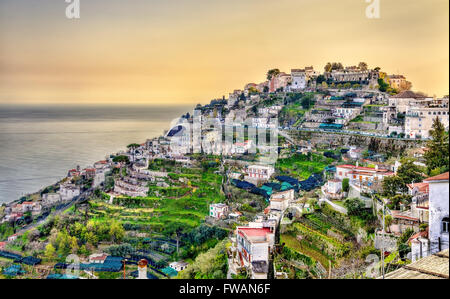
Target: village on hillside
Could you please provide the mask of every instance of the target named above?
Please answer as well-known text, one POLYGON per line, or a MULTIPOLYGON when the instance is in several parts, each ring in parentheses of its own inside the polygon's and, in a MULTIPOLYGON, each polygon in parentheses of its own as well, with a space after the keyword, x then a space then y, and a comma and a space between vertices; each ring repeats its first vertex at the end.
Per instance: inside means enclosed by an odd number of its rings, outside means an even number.
POLYGON ((311 66, 293 69, 288 74, 277 69, 268 70, 266 82, 252 83, 206 105, 197 105, 192 112, 184 114, 161 136, 128 146, 125 150, 110 155, 86 168, 75 165, 59 182, 0 207, 0 278, 96 279, 307 279, 366 278, 415 278, 409 265, 440 257, 437 267, 429 266, 427 278, 448 278, 449 218, 449 97, 440 98, 413 91, 413 85, 402 74, 389 74, 378 67, 370 68, 364 61, 355 66, 345 66, 336 62, 327 64, 321 72, 311 66))

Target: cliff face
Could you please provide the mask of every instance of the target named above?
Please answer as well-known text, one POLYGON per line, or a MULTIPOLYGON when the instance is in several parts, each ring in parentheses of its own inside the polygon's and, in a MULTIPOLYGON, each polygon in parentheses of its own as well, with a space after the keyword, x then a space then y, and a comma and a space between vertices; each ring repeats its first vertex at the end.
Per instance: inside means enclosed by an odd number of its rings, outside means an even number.
POLYGON ((420 146, 425 144, 424 141, 412 140, 389 139, 385 138, 366 136, 360 136, 336 133, 302 132, 290 132, 289 135, 295 140, 303 140, 310 141, 313 146, 323 147, 344 146, 351 146, 366 147, 370 150, 390 156, 397 156, 404 152, 408 149, 420 146))

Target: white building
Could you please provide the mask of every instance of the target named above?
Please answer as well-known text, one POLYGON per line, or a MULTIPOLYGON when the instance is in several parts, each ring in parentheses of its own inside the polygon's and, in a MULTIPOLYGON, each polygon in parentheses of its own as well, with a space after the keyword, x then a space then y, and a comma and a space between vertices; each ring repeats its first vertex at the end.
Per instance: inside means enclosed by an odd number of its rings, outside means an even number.
MULTIPOLYGON (((449 172, 426 179, 422 184, 428 184, 429 200, 428 204, 429 216, 429 226, 427 231, 423 231, 416 234, 410 238, 412 254, 412 262, 422 258, 442 251, 449 248, 449 172)), ((416 193, 416 197, 420 192, 419 188, 410 187, 411 191, 416 193)), ((426 192, 425 187, 422 187, 423 191, 426 192)))
POLYGON ((439 252, 449 247, 449 172, 437 176, 426 179, 425 182, 429 183, 429 238, 430 240, 431 254, 439 252))
POLYGON ((270 209, 273 210, 283 212, 289 207, 289 205, 294 199, 295 194, 293 189, 285 191, 274 193, 271 195, 270 202, 270 209))
POLYGON ((342 181, 338 179, 332 179, 327 182, 327 191, 332 194, 337 194, 341 192, 342 188, 342 181))
POLYGON ((269 253, 273 250, 275 234, 273 228, 264 227, 260 228, 246 227, 236 227, 236 237, 238 260, 241 267, 246 267, 250 269, 252 273, 251 278, 256 279, 267 279, 269 259, 269 253))
POLYGON ((291 86, 291 91, 297 91, 304 90, 307 86, 308 79, 306 73, 307 72, 303 69, 292 69, 291 72, 292 83, 291 86))
POLYGON ((229 212, 229 207, 226 205, 222 203, 217 203, 219 204, 211 204, 210 206, 210 210, 209 215, 214 218, 217 219, 222 219, 222 218, 227 216, 229 212))
POLYGON ((69 201, 78 196, 81 194, 81 188, 73 184, 65 183, 64 184, 60 184, 60 188, 59 192, 62 201, 69 201))
POLYGON ((448 107, 433 108, 427 107, 411 107, 406 114, 405 119, 405 135, 411 138, 429 138, 429 132, 432 128, 433 123, 436 118, 439 118, 440 122, 443 123, 444 127, 448 130, 449 126, 449 112, 448 107))
POLYGON ((177 271, 177 272, 185 270, 189 264, 183 261, 179 261, 177 262, 173 262, 169 264, 169 267, 177 271))
POLYGON ((246 172, 248 177, 252 179, 261 180, 269 180, 272 175, 273 175, 275 171, 273 167, 272 166, 256 165, 251 165, 247 167, 246 172))
POLYGON ((89 263, 94 263, 103 264, 108 256, 108 255, 104 253, 100 253, 98 254, 93 254, 89 256, 89 263))
POLYGON ((429 222, 429 184, 425 182, 420 183, 408 184, 408 193, 412 196, 411 209, 411 214, 413 218, 418 218, 421 223, 425 222, 429 222))
POLYGON ((334 110, 333 115, 336 117, 342 118, 348 122, 349 121, 353 119, 361 113, 362 109, 361 107, 359 108, 351 108, 339 107, 334 110))
POLYGON ((341 180, 348 178, 351 183, 368 182, 373 182, 382 181, 384 177, 394 175, 394 173, 388 170, 384 169, 379 169, 377 164, 375 168, 365 167, 361 167, 357 165, 340 165, 336 167, 336 173, 335 178, 341 180))

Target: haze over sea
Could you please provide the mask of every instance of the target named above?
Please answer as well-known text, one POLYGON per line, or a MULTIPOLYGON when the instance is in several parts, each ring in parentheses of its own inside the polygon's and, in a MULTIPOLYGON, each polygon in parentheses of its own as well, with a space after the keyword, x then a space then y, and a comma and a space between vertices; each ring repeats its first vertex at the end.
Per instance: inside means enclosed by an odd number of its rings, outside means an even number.
POLYGON ((147 139, 162 135, 164 130, 168 130, 171 121, 187 112, 192 112, 193 106, 22 106, 0 105, 0 204, 18 199, 25 194, 36 192, 46 186, 53 184, 67 175, 67 171, 79 165, 85 167, 103 159, 108 155, 124 149, 131 143, 142 143, 147 139))

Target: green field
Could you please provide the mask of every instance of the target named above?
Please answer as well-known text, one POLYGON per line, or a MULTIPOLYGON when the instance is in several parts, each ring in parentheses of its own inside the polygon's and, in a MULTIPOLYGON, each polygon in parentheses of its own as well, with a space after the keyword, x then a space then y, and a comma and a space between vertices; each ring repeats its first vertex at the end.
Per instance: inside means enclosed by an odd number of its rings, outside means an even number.
POLYGON ((316 173, 322 173, 326 166, 333 162, 333 159, 324 157, 323 155, 313 154, 311 156, 296 154, 291 157, 284 159, 279 159, 276 164, 276 166, 280 173, 292 176, 303 180, 308 178, 311 174, 316 173))

